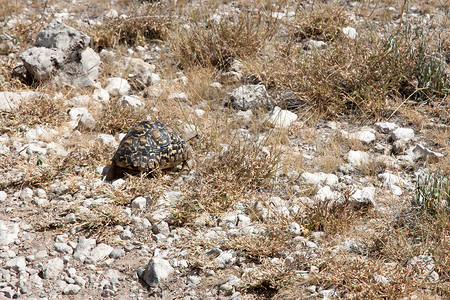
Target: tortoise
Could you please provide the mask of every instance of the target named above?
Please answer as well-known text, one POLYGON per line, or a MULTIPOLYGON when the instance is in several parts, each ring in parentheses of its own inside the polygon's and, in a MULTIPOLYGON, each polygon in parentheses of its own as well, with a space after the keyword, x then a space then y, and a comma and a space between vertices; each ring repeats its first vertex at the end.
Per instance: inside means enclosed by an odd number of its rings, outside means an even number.
POLYGON ((169 169, 174 167, 182 163, 184 168, 187 160, 192 157, 186 141, 196 136, 196 133, 188 133, 182 137, 178 133, 175 129, 168 125, 159 121, 151 122, 145 121, 134 124, 129 131, 119 144, 118 148, 113 156, 105 179, 109 181, 121 177, 126 173, 132 174, 147 173, 151 173, 158 170, 169 169))

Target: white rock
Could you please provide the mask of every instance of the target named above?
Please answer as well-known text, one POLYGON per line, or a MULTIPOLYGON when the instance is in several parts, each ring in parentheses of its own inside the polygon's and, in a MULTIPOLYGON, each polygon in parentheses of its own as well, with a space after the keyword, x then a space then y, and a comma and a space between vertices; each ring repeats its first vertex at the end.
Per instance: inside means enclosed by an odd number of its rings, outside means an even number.
POLYGON ((143 209, 145 208, 147 203, 147 199, 143 197, 138 197, 134 199, 131 204, 131 207, 137 209, 143 209))
POLYGON ((398 126, 394 123, 386 122, 377 122, 379 123, 375 123, 375 129, 379 131, 379 132, 386 133, 390 133, 396 129, 397 127, 398 126))
POLYGON ((283 110, 279 107, 277 105, 269 115, 268 119, 265 121, 269 126, 277 128, 288 128, 293 122, 297 120, 298 116, 294 113, 289 111, 290 110, 283 110))
POLYGON ((140 99, 138 96, 132 96, 124 95, 117 101, 117 105, 119 106, 132 108, 137 109, 145 107, 145 105, 140 99))
POLYGON ((114 248, 106 244, 102 243, 100 244, 99 244, 93 249, 92 250, 89 255, 89 258, 95 263, 108 257, 114 248))
POLYGON ((270 97, 264 85, 243 85, 243 86, 236 88, 233 92, 229 94, 229 101, 233 108, 246 111, 247 110, 257 108, 268 108, 271 104, 270 97))
POLYGON ((43 278, 46 279, 50 279, 52 280, 57 279, 60 274, 63 270, 64 266, 64 262, 62 258, 57 257, 52 259, 51 259, 44 264, 43 269, 43 278))
POLYGON ((20 106, 20 104, 29 100, 34 99, 41 97, 44 97, 45 95, 41 93, 29 91, 17 92, 7 92, 3 91, 5 92, 0 92, 0 111, 11 112, 13 112, 17 110, 20 106))
POLYGON ((150 83, 154 86, 160 86, 161 84, 161 78, 159 74, 155 73, 150 73, 150 83))
POLYGON ((330 200, 335 200, 337 197, 337 195, 333 192, 329 186, 325 186, 321 188, 320 188, 314 198, 317 200, 321 201, 330 200))
POLYGON ((155 287, 163 281, 169 278, 170 275, 175 271, 168 261, 161 258, 156 257, 151 259, 146 268, 140 276, 150 287, 155 287))
POLYGON ((389 187, 393 195, 400 196, 403 194, 403 193, 402 189, 398 186, 393 184, 392 183, 389 187))
POLYGON ((362 141, 364 143, 369 144, 375 141, 376 140, 376 136, 375 135, 372 131, 368 130, 363 130, 365 131, 358 131, 356 135, 358 140, 362 141))
POLYGON ((195 109, 195 111, 196 115, 200 117, 204 116, 206 112, 204 110, 200 109, 195 109))
POLYGON ((115 77, 107 79, 108 86, 104 89, 111 95, 116 96, 126 95, 130 92, 131 87, 127 81, 127 80, 118 77, 115 77))
POLYGON ((99 67, 101 62, 100 57, 92 48, 88 47, 82 52, 81 53, 81 63, 83 68, 86 72, 89 79, 95 82, 98 78, 99 71, 99 67))
POLYGON ((101 141, 102 143, 103 144, 110 147, 115 148, 118 146, 118 143, 114 137, 115 136, 113 136, 109 134, 99 134, 98 136, 97 134, 97 139, 101 141))
POLYGON ((364 165, 369 163, 371 159, 369 153, 361 151, 356 151, 350 150, 347 157, 348 162, 352 165, 356 167, 360 167, 364 165))
POLYGON ((108 103, 110 99, 110 95, 109 94, 105 89, 101 88, 96 88, 93 93, 92 98, 101 102, 108 103))
POLYGON ((290 223, 286 229, 287 232, 292 234, 295 235, 301 235, 302 233, 301 228, 299 224, 295 222, 290 223))
POLYGON ((362 189, 358 189, 348 198, 352 201, 363 202, 368 202, 373 203, 375 198, 375 194, 376 190, 375 187, 365 187, 362 189))
POLYGON ((68 244, 64 242, 60 242, 58 243, 54 243, 54 245, 53 245, 56 251, 63 254, 72 254, 73 252, 73 248, 68 245, 68 244))
POLYGON ((130 240, 132 237, 132 232, 129 230, 123 230, 120 236, 121 239, 124 240, 130 240))
POLYGON ((0 202, 4 202, 7 198, 7 193, 4 191, 0 191, 0 202))
POLYGON ((214 88, 219 90, 222 89, 222 84, 218 82, 214 82, 209 85, 214 88))
POLYGON ((384 184, 382 185, 387 187, 391 185, 405 185, 406 183, 405 181, 398 176, 388 172, 384 172, 386 173, 379 174, 378 177, 383 183, 384 184))
POLYGON ((117 18, 119 16, 117 11, 113 9, 110 9, 105 15, 106 18, 117 18))
POLYGON ((324 41, 310 40, 308 40, 305 46, 306 49, 309 50, 317 50, 324 49, 327 45, 324 41))
POLYGON ((20 229, 19 224, 6 221, 0 220, 0 246, 4 246, 8 245, 12 243, 18 238, 18 234, 20 229))
POLYGON ((160 234, 160 233, 166 236, 168 236, 170 233, 170 229, 168 223, 164 221, 159 221, 155 223, 152 229, 153 233, 156 234, 160 234))
POLYGON ((96 244, 96 240, 94 239, 87 239, 83 237, 78 238, 78 243, 74 253, 74 258, 80 260, 82 263, 90 253, 93 248, 94 248, 96 244))
POLYGON ((339 180, 337 176, 333 174, 329 174, 321 172, 312 173, 308 172, 301 173, 301 177, 305 182, 306 183, 311 185, 320 186, 324 184, 329 186, 333 186, 338 183, 339 180))
POLYGON ((35 190, 34 193, 35 196, 41 198, 47 198, 47 194, 45 190, 41 188, 39 188, 35 190))
POLYGON ((391 135, 391 139, 394 141, 401 140, 403 140, 407 142, 414 138, 414 130, 410 128, 398 128, 394 130, 391 135))
POLYGON ((71 108, 69 111, 69 115, 70 119, 74 121, 78 121, 84 114, 89 114, 88 109, 84 107, 78 107, 76 108, 71 108))
POLYGON ((75 29, 64 24, 62 20, 58 18, 54 18, 47 26, 45 26, 43 30, 38 33, 34 46, 39 47, 52 48, 56 48, 65 51, 81 48, 83 49, 90 43, 90 38, 85 34, 75 29))
POLYGON ((74 284, 69 284, 64 288, 63 293, 65 295, 74 295, 78 293, 81 289, 82 288, 78 285, 74 284))
POLYGON ((219 266, 232 265, 236 261, 235 252, 232 250, 226 250, 228 251, 224 251, 214 260, 219 266))
POLYGON ((374 281, 375 283, 384 285, 389 283, 390 281, 389 279, 381 275, 378 274, 374 276, 374 281))
POLYGON ((345 27, 342 29, 344 34, 348 36, 351 39, 355 39, 357 37, 357 33, 356 29, 353 28, 353 27, 347 26, 349 27, 345 27))
POLYGON ((21 191, 19 198, 20 199, 24 201, 31 201, 33 198, 33 194, 34 196, 33 190, 27 187, 21 191))
POLYGON ((5 269, 12 269, 16 271, 19 271, 25 269, 26 265, 26 262, 25 257, 19 256, 20 257, 16 257, 7 261, 4 266, 5 269))
POLYGON ((188 99, 187 95, 183 92, 176 92, 178 93, 173 93, 168 96, 169 101, 170 100, 174 100, 172 99, 178 100, 183 102, 187 102, 188 100, 188 99))

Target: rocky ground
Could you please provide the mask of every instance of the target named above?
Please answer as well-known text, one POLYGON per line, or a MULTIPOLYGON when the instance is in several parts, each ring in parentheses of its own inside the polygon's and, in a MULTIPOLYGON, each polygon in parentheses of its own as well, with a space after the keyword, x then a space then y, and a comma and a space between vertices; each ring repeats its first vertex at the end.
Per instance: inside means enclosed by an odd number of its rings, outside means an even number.
MULTIPOLYGON (((414 30, 423 26, 446 37, 449 6, 435 1, 413 3, 400 1, 297 3, 237 1, 163 1, 152 4, 145 1, 115 1, 100 4, 88 0, 15 3, 0 0, 2 31, 0 37, 0 171, 0 296, 19 299, 442 299, 450 297, 449 149, 449 53, 445 46, 437 68, 442 71, 443 89, 421 100, 420 78, 392 92, 386 84, 383 104, 372 102, 326 102, 289 81, 292 73, 282 75, 278 86, 276 64, 270 64, 272 51, 288 51, 267 42, 258 45, 256 54, 246 52, 256 28, 247 33, 242 52, 237 39, 227 44, 230 54, 209 51, 208 34, 188 31, 201 26, 212 31, 215 25, 203 25, 201 17, 236 31, 249 15, 263 13, 261 24, 281 23, 273 33, 273 43, 291 43, 290 23, 303 24, 299 18, 304 11, 316 16, 317 27, 304 27, 303 35, 295 33, 295 53, 312 60, 336 49, 327 26, 338 30, 341 41, 365 40, 373 31, 384 37, 407 22, 414 30), (189 142, 194 156, 187 175, 178 168, 153 176, 129 176, 109 182, 103 179, 111 157, 127 130, 137 121, 158 120, 171 124, 181 133, 197 130, 199 137, 189 142), (267 65, 256 65, 255 57, 267 57, 267 65), (206 52, 190 52, 195 46, 206 52)), ((321 90, 312 72, 305 77, 323 97, 337 94, 321 90)), ((294 53, 285 66, 280 59, 280 68, 297 67, 294 53)), ((339 91, 339 100, 357 95, 339 91)), ((342 70, 352 62, 343 59, 342 70)))

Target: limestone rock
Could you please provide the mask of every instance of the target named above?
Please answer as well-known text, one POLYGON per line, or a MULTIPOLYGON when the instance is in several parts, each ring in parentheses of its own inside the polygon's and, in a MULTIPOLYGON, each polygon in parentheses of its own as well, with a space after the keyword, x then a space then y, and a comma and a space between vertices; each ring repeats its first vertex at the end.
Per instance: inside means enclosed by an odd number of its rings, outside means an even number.
POLYGON ((244 85, 237 88, 229 94, 229 103, 234 109, 247 111, 246 110, 258 108, 264 108, 266 109, 271 107, 271 102, 270 97, 264 85, 244 85))

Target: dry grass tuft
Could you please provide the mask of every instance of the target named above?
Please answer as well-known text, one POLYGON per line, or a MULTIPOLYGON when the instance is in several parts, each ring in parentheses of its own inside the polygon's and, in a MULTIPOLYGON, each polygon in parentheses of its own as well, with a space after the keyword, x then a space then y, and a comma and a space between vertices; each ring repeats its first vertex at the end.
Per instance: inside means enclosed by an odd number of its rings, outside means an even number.
POLYGON ((107 19, 103 24, 84 28, 84 30, 91 38, 92 47, 97 50, 115 48, 119 45, 125 45, 129 47, 134 46, 145 46, 149 41, 156 40, 164 40, 166 37, 171 27, 171 18, 166 12, 164 8, 158 3, 148 4, 140 8, 140 13, 133 12, 136 14, 125 18, 121 18, 107 19))
POLYGON ((202 19, 192 14, 192 19, 189 28, 181 27, 172 34, 170 38, 173 50, 182 67, 188 69, 193 66, 212 67, 222 70, 228 70, 234 58, 254 57, 265 42, 271 39, 275 32, 276 26, 276 22, 268 18, 262 13, 241 12, 230 16, 223 16, 220 21, 213 19, 209 16, 206 16, 202 19))
POLYGON ((347 17, 343 9, 336 9, 336 7, 323 6, 314 9, 311 11, 298 11, 297 13, 295 25, 291 29, 291 38, 298 42, 301 42, 309 40, 315 40, 327 42, 331 41, 335 41, 343 37, 342 28, 348 25, 347 17))
POLYGON ((173 216, 177 223, 182 224, 193 220, 195 217, 203 212, 214 214, 219 214, 231 209, 236 202, 251 198, 252 194, 256 193, 260 189, 269 189, 271 180, 277 170, 278 158, 277 154, 267 157, 261 150, 262 145, 252 144, 245 144, 236 140, 232 140, 223 150, 216 148, 214 152, 211 152, 205 157, 198 159, 197 167, 199 171, 198 178, 193 182, 188 182, 185 188, 186 192, 186 196, 177 207, 173 216))

